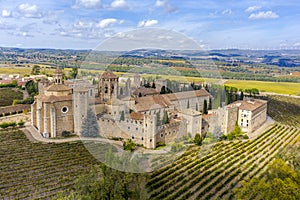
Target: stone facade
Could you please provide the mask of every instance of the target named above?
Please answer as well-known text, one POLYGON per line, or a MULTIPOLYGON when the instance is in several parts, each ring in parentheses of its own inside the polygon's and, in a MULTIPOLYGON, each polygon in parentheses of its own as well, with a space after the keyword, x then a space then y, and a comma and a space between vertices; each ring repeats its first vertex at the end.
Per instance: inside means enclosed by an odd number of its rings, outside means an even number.
POLYGON ((63 131, 67 131, 73 133, 79 134, 80 133, 82 121, 86 114, 87 108, 89 104, 88 102, 89 88, 79 87, 71 88, 64 84, 62 73, 61 69, 57 69, 54 74, 53 83, 51 84, 45 80, 38 85, 41 86, 39 91, 39 95, 35 96, 35 100, 31 107, 31 124, 45 137, 57 137, 61 136, 63 131))

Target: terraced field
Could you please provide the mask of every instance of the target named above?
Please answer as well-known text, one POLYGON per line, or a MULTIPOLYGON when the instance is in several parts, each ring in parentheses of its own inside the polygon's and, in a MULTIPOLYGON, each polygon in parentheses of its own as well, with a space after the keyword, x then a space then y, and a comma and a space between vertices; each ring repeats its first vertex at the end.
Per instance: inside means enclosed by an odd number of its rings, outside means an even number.
POLYGON ((59 144, 51 144, 33 143, 28 140, 23 132, 10 129, 12 130, 0 130, 0 199, 50 199, 58 193, 62 191, 65 192, 72 188, 77 177, 89 170, 92 165, 98 163, 96 159, 87 151, 82 143, 78 142, 59 144))
MULTIPOLYGON (((150 179, 147 185, 149 191, 152 199, 205 199, 229 199, 233 198, 233 189, 239 185, 240 181, 255 176, 259 176, 266 166, 279 151, 287 145, 295 142, 300 133, 299 128, 287 126, 280 124, 275 124, 273 127, 266 131, 257 138, 253 140, 237 141, 227 142, 229 141, 218 142, 207 155, 201 156, 200 151, 200 147, 192 147, 179 159, 156 171, 151 174, 150 179)), ((157 165, 158 160, 154 160, 154 165, 157 165)))

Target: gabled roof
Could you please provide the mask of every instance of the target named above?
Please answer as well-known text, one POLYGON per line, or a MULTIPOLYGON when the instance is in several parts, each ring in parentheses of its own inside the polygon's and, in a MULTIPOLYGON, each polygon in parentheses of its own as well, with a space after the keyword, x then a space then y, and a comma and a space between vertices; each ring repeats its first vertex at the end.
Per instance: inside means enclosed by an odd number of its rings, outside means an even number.
POLYGON ((239 107, 239 109, 243 110, 252 111, 252 112, 264 105, 267 104, 267 101, 255 99, 251 99, 253 100, 243 100, 243 101, 241 100, 234 102, 228 105, 229 106, 235 106, 239 107))
POLYGON ((38 95, 34 98, 36 98, 41 101, 44 102, 52 102, 67 101, 72 100, 72 95, 61 96, 57 96, 53 95, 48 96, 44 94, 40 94, 42 95, 38 95))
POLYGON ((63 84, 53 84, 47 87, 46 88, 47 91, 66 91, 71 90, 71 88, 63 84))
POLYGON ((157 95, 153 96, 148 96, 136 98, 135 101, 136 101, 135 108, 137 112, 146 111, 153 109, 166 108, 172 105, 172 103, 169 99, 162 95, 157 95))
POLYGON ((166 97, 171 101, 176 101, 178 100, 191 98, 196 97, 204 97, 208 96, 210 97, 211 95, 206 90, 202 88, 203 89, 197 90, 187 91, 174 93, 168 94, 167 94, 162 95, 166 97))
POLYGON ((139 95, 139 94, 140 92, 142 96, 152 95, 159 94, 159 92, 153 88, 149 88, 142 87, 138 88, 132 93, 137 96, 139 95))

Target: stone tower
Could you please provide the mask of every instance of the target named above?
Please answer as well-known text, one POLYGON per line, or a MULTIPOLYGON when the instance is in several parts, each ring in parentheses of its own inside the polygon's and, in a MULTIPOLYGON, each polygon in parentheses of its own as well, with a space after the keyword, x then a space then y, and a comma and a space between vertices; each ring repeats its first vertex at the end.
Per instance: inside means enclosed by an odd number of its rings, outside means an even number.
POLYGON ((75 86, 73 89, 73 101, 74 119, 74 133, 78 135, 80 135, 81 130, 83 121, 86 116, 87 111, 89 104, 89 89, 81 86, 75 86))
POLYGON ((55 84, 63 84, 63 75, 62 71, 58 66, 54 73, 53 75, 54 83, 55 84))
POLYGON ((39 94, 43 94, 45 90, 45 88, 49 86, 50 82, 47 80, 49 79, 43 78, 38 82, 38 88, 39 94))
POLYGON ((130 96, 131 94, 131 81, 129 77, 126 82, 125 90, 125 94, 126 96, 130 96))
POLYGON ((139 88, 141 84, 141 78, 139 74, 135 74, 134 77, 134 82, 133 80, 134 84, 133 82, 135 88, 139 88))
POLYGON ((106 102, 113 99, 113 98, 117 98, 118 94, 119 87, 118 82, 118 77, 112 72, 108 69, 99 77, 98 88, 98 96, 99 96, 101 101, 104 102, 106 102))
POLYGON ((156 146, 156 120, 156 115, 147 115, 149 116, 144 116, 144 128, 145 132, 144 145, 147 149, 148 148, 154 149, 156 146))

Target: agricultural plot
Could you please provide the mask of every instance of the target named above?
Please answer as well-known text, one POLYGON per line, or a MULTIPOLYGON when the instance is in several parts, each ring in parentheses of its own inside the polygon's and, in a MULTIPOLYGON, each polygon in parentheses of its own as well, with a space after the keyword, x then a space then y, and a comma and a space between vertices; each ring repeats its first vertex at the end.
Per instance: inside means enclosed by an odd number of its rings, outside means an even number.
POLYGON ((10 129, 12 130, 0 130, 0 199, 50 199, 58 193, 61 192, 68 192, 73 186, 77 177, 89 171, 91 166, 97 164, 98 162, 85 148, 81 142, 76 142, 60 144, 51 144, 33 143, 28 140, 23 132, 10 129))
MULTIPOLYGON (((148 182, 147 187, 152 199, 231 199, 233 196, 233 189, 239 186, 241 180, 260 175, 267 165, 282 148, 291 143, 295 142, 300 133, 299 129, 295 127, 291 127, 279 124, 275 124, 273 127, 266 131, 254 140, 236 141, 227 142, 229 141, 218 142, 207 155, 202 156, 199 147, 194 147, 189 150, 179 159, 152 173, 148 182)), ((154 163, 158 162, 154 159, 154 163)))
POLYGON ((272 92, 280 94, 284 94, 299 95, 300 93, 300 83, 279 82, 256 81, 254 81, 246 80, 248 81, 242 80, 230 80, 225 82, 225 85, 242 89, 256 88, 260 90, 262 92, 272 92))

